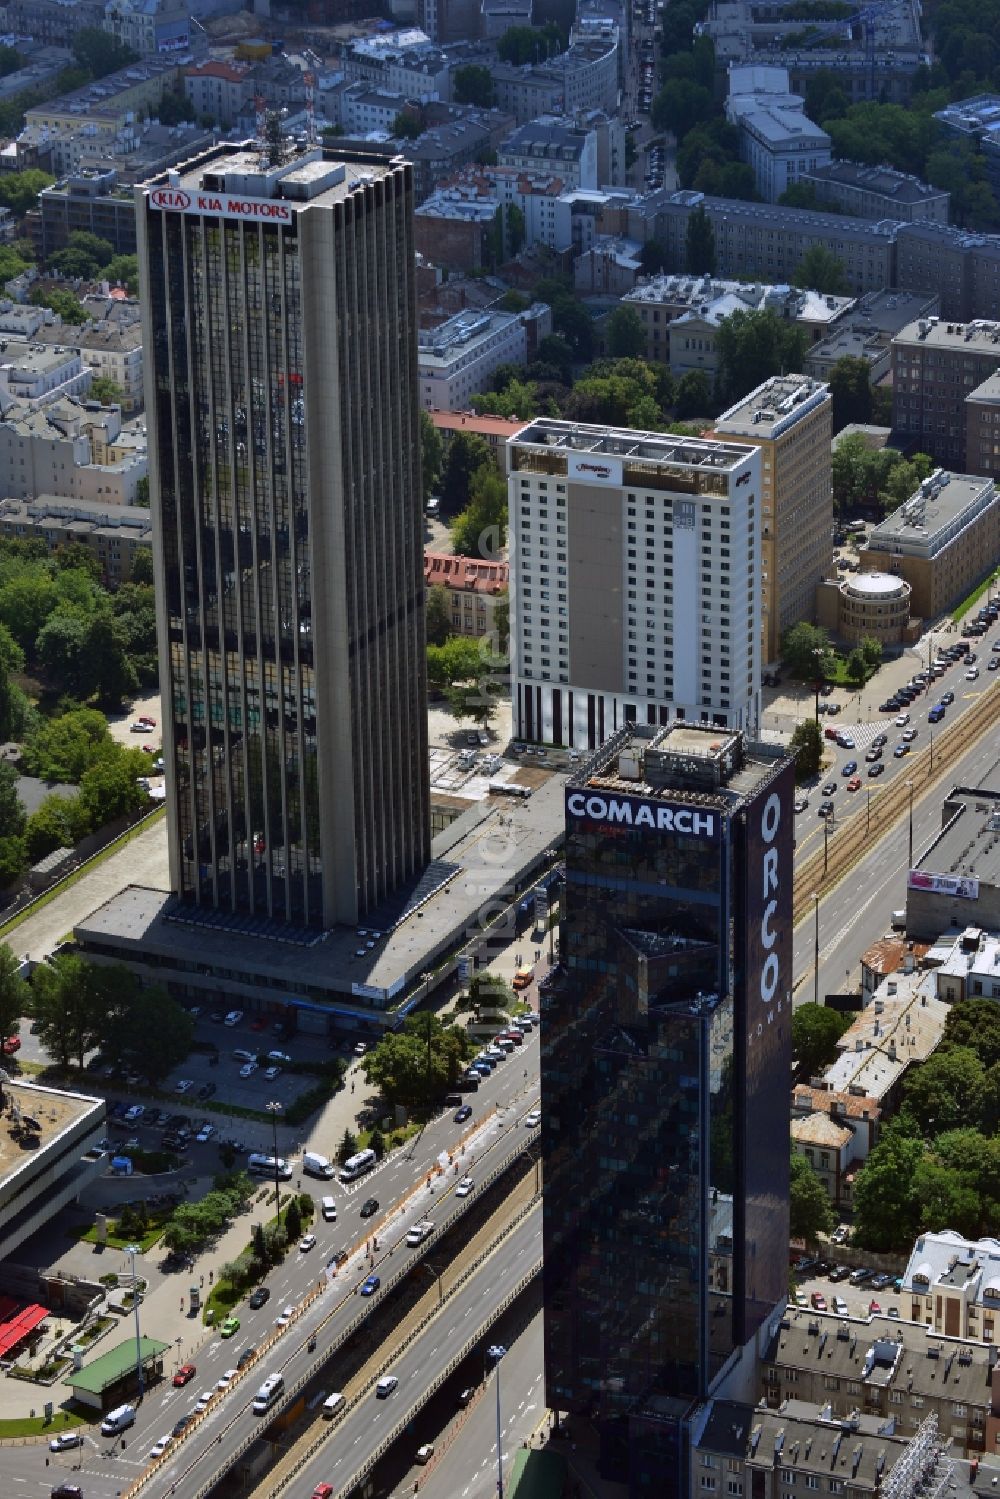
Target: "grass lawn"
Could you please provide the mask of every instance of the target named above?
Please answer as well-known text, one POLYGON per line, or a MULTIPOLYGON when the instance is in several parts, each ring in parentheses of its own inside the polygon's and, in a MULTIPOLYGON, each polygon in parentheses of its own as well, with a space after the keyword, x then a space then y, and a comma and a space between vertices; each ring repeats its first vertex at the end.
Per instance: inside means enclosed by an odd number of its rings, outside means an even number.
POLYGON ((44 1417, 33 1417, 0 1419, 0 1441, 17 1437, 57 1434, 62 1431, 88 1423, 88 1417, 78 1413, 61 1409, 54 1412, 52 1421, 46 1421, 44 1417))
MULTIPOLYGON (((103 1242, 110 1248, 123 1249, 133 1243, 137 1243, 142 1252, 147 1252, 160 1238, 171 1217, 171 1213, 149 1213, 149 1226, 141 1238, 117 1232, 117 1224, 112 1220, 108 1221, 106 1238, 103 1242)), ((96 1223, 86 1227, 77 1225, 67 1230, 68 1234, 78 1240, 95 1244, 101 1241, 96 1223)))
POLYGON ((996 575, 992 573, 982 582, 960 603, 950 611, 952 618, 959 622, 966 613, 984 597, 993 584, 996 575))
MULTIPOLYGON (((202 1318, 203 1323, 207 1323, 209 1310, 214 1312, 214 1322, 216 1326, 227 1316, 242 1299, 250 1294, 254 1286, 251 1282, 239 1287, 221 1278, 211 1289, 203 1305, 202 1318)), ((305 1204, 300 1197, 300 1215, 303 1231, 307 1231, 312 1215, 305 1204)), ((273 1215, 265 1221, 265 1228, 277 1222, 277 1216, 273 1215)), ((241 1253, 248 1254, 252 1252, 252 1239, 241 1253)), ((286 1210, 283 1206, 280 1214, 283 1219, 286 1210)), ((295 1197, 300 1194, 290 1193, 288 1197, 295 1197)), ((286 1201, 283 1193, 282 1202, 286 1201)), ((292 1247, 288 1245, 285 1252, 292 1247)))
MULTIPOLYGON (((421 1122, 412 1121, 406 1125, 382 1134, 387 1151, 397 1148, 418 1134, 424 1126, 421 1122)), ((359 1150, 369 1147, 373 1129, 363 1129, 358 1132, 357 1137, 359 1150)))
POLYGON ((825 673, 826 680, 838 686, 842 686, 854 691, 859 691, 863 686, 880 668, 883 663, 881 659, 873 664, 866 665, 864 681, 860 682, 848 677, 846 657, 835 655, 831 666, 825 673))

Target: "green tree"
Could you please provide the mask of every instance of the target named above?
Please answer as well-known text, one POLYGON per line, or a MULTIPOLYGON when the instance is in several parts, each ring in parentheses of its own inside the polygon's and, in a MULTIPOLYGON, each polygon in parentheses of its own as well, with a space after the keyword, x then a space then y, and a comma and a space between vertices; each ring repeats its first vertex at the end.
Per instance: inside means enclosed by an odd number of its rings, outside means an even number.
POLYGON ((138 296, 139 280, 138 259, 137 255, 121 254, 114 256, 104 267, 104 275, 111 285, 122 284, 130 296, 138 296))
POLYGON ((873 418, 874 402, 870 379, 870 366, 865 359, 845 355, 835 363, 830 372, 833 429, 835 434, 848 424, 870 424, 873 418))
POLYGON ((182 123, 190 123, 196 120, 197 114, 193 103, 187 96, 183 89, 178 87, 167 87, 164 92, 156 109, 156 115, 163 126, 171 128, 182 123))
POLYGON ((38 169, 32 168, 19 173, 3 174, 0 178, 0 202, 11 209, 12 214, 17 218, 22 218, 29 210, 37 205, 38 196, 40 192, 54 183, 56 179, 48 173, 38 169))
POLYGON ((473 474, 470 485, 470 500, 468 506, 453 522, 451 528, 452 545, 457 555, 485 558, 498 558, 505 544, 507 513, 507 486, 491 463, 488 467, 484 465, 473 474))
POLYGON ((89 398, 99 402, 103 405, 120 405, 124 399, 125 393, 121 386, 108 376, 97 376, 92 381, 88 393, 89 398))
POLYGON ((289 1242, 296 1240, 301 1237, 302 1229, 302 1221, 297 1199, 293 1196, 285 1210, 284 1219, 285 1229, 289 1242))
POLYGON ((553 22, 541 28, 526 26, 511 27, 501 36, 497 44, 497 52, 500 60, 518 66, 540 63, 562 51, 566 43, 565 33, 553 22))
POLYGON ((822 628, 803 621, 793 626, 786 632, 782 642, 782 659, 786 670, 796 679, 811 682, 824 679, 832 663, 832 650, 827 632, 822 628))
POLYGON ((259 1265, 266 1266, 268 1262, 268 1257, 263 1225, 259 1222, 254 1225, 252 1240, 253 1256, 259 1265))
POLYGON ((19 1033, 21 1017, 27 1014, 30 996, 29 988, 20 975, 20 963, 7 943, 0 945, 0 1038, 6 1038, 19 1033))
POLYGON ((453 98, 456 103, 485 108, 491 108, 494 102, 494 87, 491 72, 484 66, 471 64, 457 68, 452 76, 452 88, 453 98))
POLYGON ((738 310, 721 321, 716 336, 718 367, 717 379, 721 400, 726 403, 736 400, 774 375, 801 370, 808 340, 804 330, 780 317, 770 309, 760 310, 738 310))
POLYGON ((945 1023, 943 1047, 949 1049, 956 1047, 973 1051, 985 1067, 989 1068, 1000 1062, 1000 1007, 995 1000, 975 997, 969 997, 953 1003, 949 1008, 945 1023))
POLYGON ((882 658, 883 650, 881 642, 873 637, 867 636, 861 640, 860 647, 866 666, 873 667, 878 665, 882 658))
POLYGON ((396 116, 391 129, 392 136, 398 139, 414 140, 424 133, 424 127, 418 115, 408 109, 402 109, 396 116))
POLYGON ((24 748, 24 762, 29 773, 48 781, 79 782, 85 772, 99 761, 114 758, 119 749, 111 738, 104 715, 93 709, 76 709, 39 724, 24 748))
POLYGON ((850 1025, 852 1017, 821 1005, 808 1002, 795 1009, 792 1019, 792 1052, 799 1065, 800 1077, 807 1078, 818 1076, 836 1058, 838 1041, 850 1025))
POLYGON ((865 656, 860 647, 855 647, 848 654, 845 666, 846 674, 849 682, 856 687, 862 685, 866 679, 867 671, 865 656))
POLYGON ((358 1142, 356 1136, 346 1128, 338 1149, 337 1156, 338 1162, 342 1165, 358 1151, 358 1142))
POLYGON ((834 1219, 828 1196, 822 1182, 806 1158, 793 1149, 791 1153, 789 1195, 789 1230, 793 1237, 815 1242, 821 1233, 827 1233, 832 1228, 834 1219))
POLYGON ((426 597, 426 633, 428 645, 440 647, 444 645, 451 630, 451 602, 448 590, 441 585, 435 585, 428 590, 426 597))
MULTIPOLYGON (((130 1003, 126 1019, 115 1017, 116 1033, 123 1037, 123 1061, 150 1082, 159 1082, 189 1055, 194 1037, 195 1021, 188 1011, 174 1001, 161 988, 142 988, 130 1003)), ((101 1040, 107 1041, 106 1032, 101 1040)))
POLYGON ((662 243, 654 239, 645 240, 641 248, 639 257, 641 273, 646 276, 651 276, 667 271, 669 266, 669 258, 666 250, 662 243))
POLYGON ((72 848, 90 829, 90 823, 77 797, 68 797, 51 792, 28 818, 24 832, 25 843, 29 860, 33 864, 58 848, 72 848))
POLYGON ((150 496, 149 479, 147 475, 137 480, 135 498, 135 504, 149 509, 150 501, 150 496))
POLYGON ((377 1161, 381 1161, 384 1157, 386 1152, 386 1142, 381 1130, 376 1127, 371 1131, 369 1142, 369 1146, 375 1153, 377 1161))
POLYGON ((794 285, 827 295, 844 296, 850 293, 844 265, 835 254, 824 245, 816 244, 806 252, 792 278, 794 285))
POLYGON ((422 495, 424 503, 433 495, 440 475, 444 456, 443 441, 440 433, 428 412, 421 410, 420 415, 421 441, 421 469, 422 495))
POLYGON ((705 274, 714 275, 716 271, 716 245, 714 228, 703 203, 699 203, 688 217, 685 238, 685 269, 692 274, 705 274))
POLYGON ((84 28, 77 32, 70 43, 72 52, 78 63, 94 77, 98 79, 138 61, 138 55, 101 28, 84 28))
POLYGON ((19 883, 23 877, 28 865, 26 846, 24 838, 16 835, 0 837, 0 888, 7 890, 19 883))
POLYGON ((818 207, 815 188, 811 182, 793 182, 778 196, 778 205, 815 211, 818 207))
POLYGON ((84 1020, 87 1011, 86 966, 80 958, 60 953, 49 962, 36 967, 32 975, 30 1002, 28 1012, 32 1017, 42 1045, 64 1070, 83 1055, 84 1020))
POLYGON ((502 593, 496 598, 493 615, 493 622, 497 657, 506 658, 509 651, 509 630, 510 606, 509 589, 504 589, 502 593))
POLYGON ((927 1139, 958 1128, 965 1124, 978 1124, 982 1118, 984 1103, 985 1071, 982 1062, 973 1050, 963 1047, 952 1047, 946 1050, 939 1049, 919 1065, 910 1067, 905 1076, 903 1090, 903 1103, 927 1139))
POLYGON ((368 1083, 377 1089, 389 1104, 401 1104, 410 1108, 433 1103, 457 1080, 465 1059, 466 1037, 456 1025, 445 1026, 433 1012, 423 1011, 406 1019, 402 1031, 388 1034, 366 1056, 362 1064, 368 1083))
POLYGON ((691 416, 708 414, 712 406, 712 394, 707 375, 702 370, 692 370, 685 373, 677 384, 675 405, 677 416, 683 419, 691 416))
POLYGON ((824 121, 843 117, 847 111, 849 102, 843 91, 841 75, 832 68, 820 68, 808 80, 805 93, 805 112, 814 123, 820 124, 824 121))
POLYGON ((854 1186, 855 1244, 874 1250, 909 1250, 921 1224, 921 1212, 914 1193, 914 1177, 925 1153, 922 1141, 908 1130, 906 1121, 893 1121, 858 1173, 854 1186))
POLYGON ((112 760, 102 761, 85 771, 80 781, 79 802, 93 828, 97 829, 116 819, 134 815, 147 804, 148 798, 137 777, 148 770, 148 765, 141 759, 139 751, 129 751, 112 760))
POLYGON ((691 128, 710 118, 713 111, 713 99, 710 89, 689 79, 669 79, 653 101, 650 117, 654 128, 661 131, 670 131, 680 141, 691 128))
POLYGON ((466 683, 477 678, 482 671, 482 658, 479 642, 473 638, 451 634, 441 647, 429 645, 427 649, 428 681, 432 688, 443 691, 458 683, 466 683))
POLYGON ((47 307, 59 315, 64 323, 78 325, 89 321, 88 315, 72 292, 61 288, 45 289, 35 286, 29 293, 29 303, 47 307))
POLYGON ((525 215, 518 205, 509 202, 505 209, 505 233, 508 257, 514 257, 519 253, 524 244, 526 236, 526 226, 525 215))
POLYGON ((472 477, 480 469, 488 465, 493 468, 493 459, 488 446, 484 440, 476 434, 465 432, 456 432, 449 442, 440 479, 441 512, 446 516, 456 515, 469 504, 472 477))
POLYGON ((808 717, 795 726, 789 744, 789 754, 795 759, 796 769, 796 778, 801 781, 806 780, 817 774, 822 763, 823 743, 822 734, 818 724, 813 717, 808 717))
POLYGON ((613 357, 638 358, 644 355, 646 347, 646 335, 642 321, 634 307, 620 303, 609 316, 606 328, 606 341, 609 354, 613 357))
POLYGON ((88 624, 84 646, 87 671, 84 681, 87 696, 96 696, 98 702, 110 709, 117 709, 125 701, 133 696, 138 686, 137 674, 126 649, 126 630, 120 621, 101 611, 88 624))
POLYGON ((18 793, 18 778, 12 766, 6 761, 0 761, 0 837, 18 836, 25 831, 26 815, 18 793))
POLYGON ((584 362, 590 358, 593 344, 593 322, 589 310, 572 295, 564 295, 552 301, 553 328, 566 342, 572 350, 574 360, 584 362))
POLYGON ((143 584, 152 585, 155 577, 151 548, 144 548, 135 552, 132 563, 131 581, 136 584, 143 584))

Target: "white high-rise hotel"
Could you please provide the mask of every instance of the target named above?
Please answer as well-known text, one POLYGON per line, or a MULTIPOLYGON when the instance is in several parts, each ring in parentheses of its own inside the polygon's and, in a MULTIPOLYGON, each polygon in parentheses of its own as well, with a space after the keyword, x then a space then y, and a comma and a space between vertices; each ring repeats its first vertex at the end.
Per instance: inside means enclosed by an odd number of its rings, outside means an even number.
POLYGON ((761 570, 760 565, 760 455, 756 446, 538 419, 509 441, 509 501, 512 560, 511 625, 514 735, 529 739, 590 750, 627 723, 665 724, 677 718, 738 729, 756 728, 760 709, 761 570))

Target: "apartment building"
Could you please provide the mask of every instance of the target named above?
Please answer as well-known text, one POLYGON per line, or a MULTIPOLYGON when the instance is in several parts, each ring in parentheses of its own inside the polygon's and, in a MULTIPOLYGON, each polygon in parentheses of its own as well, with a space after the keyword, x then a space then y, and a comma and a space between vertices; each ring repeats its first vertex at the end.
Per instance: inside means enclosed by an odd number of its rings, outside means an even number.
MULTIPOLYGON (((856 295, 895 284, 895 223, 876 223, 844 216, 708 196, 694 190, 654 193, 638 201, 629 212, 628 234, 643 241, 655 237, 664 247, 672 267, 685 265, 687 224, 692 212, 702 205, 715 231, 717 275, 724 277, 755 277, 772 284, 792 281, 806 252, 817 245, 830 250, 843 264, 849 287, 856 295)), ((900 284, 923 285, 907 279, 900 284)))
POLYGON ((931 455, 943 467, 964 472, 969 467, 966 452, 966 397, 1000 367, 1000 323, 980 319, 965 324, 948 322, 937 316, 911 322, 892 339, 893 428, 902 441, 931 455))
POLYGON ((0 500, 0 534, 21 540, 43 540, 50 551, 72 544, 84 545, 99 563, 103 580, 108 586, 114 587, 131 579, 136 554, 148 553, 152 544, 152 526, 149 511, 142 507, 108 504, 107 500, 63 499, 41 495, 29 499, 9 498, 0 500))
POLYGON ((518 123, 524 123, 544 115, 572 115, 578 111, 599 110, 614 114, 618 105, 620 62, 620 39, 618 29, 609 25, 593 34, 573 30, 568 50, 536 66, 520 67, 505 63, 494 63, 491 68, 498 107, 513 113, 518 123))
POLYGON ((78 231, 90 232, 111 243, 117 256, 136 254, 135 206, 131 190, 119 185, 116 170, 109 168, 104 170, 77 171, 53 186, 43 189, 38 198, 38 208, 31 210, 27 216, 30 233, 38 255, 44 259, 65 246, 71 233, 78 231))
POLYGON ((493 373, 503 364, 525 365, 529 357, 529 323, 535 324, 539 338, 551 329, 551 311, 540 304, 535 304, 523 314, 486 311, 461 312, 435 327, 419 333, 418 374, 420 405, 426 410, 432 409, 460 411, 468 408, 470 396, 488 391, 493 373))
POLYGON ((805 372, 820 380, 828 380, 835 364, 843 357, 863 358, 868 365, 872 385, 891 370, 891 340, 911 322, 938 314, 939 299, 936 293, 917 292, 898 288, 868 293, 859 299, 832 326, 827 336, 809 347, 803 365, 805 372))
POLYGON ((190 20, 187 5, 173 3, 169 0, 108 0, 102 28, 121 43, 142 57, 156 56, 171 53, 187 52, 190 41, 190 20))
POLYGON ((56 498, 89 500, 98 505, 134 505, 139 481, 147 475, 145 448, 134 444, 120 450, 115 445, 121 430, 120 409, 65 398, 39 408, 12 403, 0 419, 0 495, 30 499, 40 494, 56 498))
POLYGON ((509 584, 509 567, 507 562, 466 557, 424 550, 424 575, 427 588, 443 587, 449 595, 451 627, 454 633, 477 638, 493 633, 496 604, 506 594, 509 584))
POLYGON ((993 1344, 1000 1340, 1000 1241, 991 1237, 972 1242, 953 1230, 923 1233, 916 1240, 902 1279, 900 1306, 904 1316, 936 1333, 993 1344))
POLYGON ((497 255, 500 207, 494 197, 481 197, 475 187, 454 186, 433 193, 414 212, 415 249, 431 264, 461 272, 477 272, 491 267, 497 255))
POLYGON ((773 203, 805 173, 829 162, 831 158, 830 136, 804 114, 804 97, 790 93, 788 71, 782 67, 733 66, 729 69, 729 93, 726 103, 726 117, 739 130, 741 155, 753 170, 758 191, 766 202, 773 203))
POLYGON ((887 219, 912 223, 926 221, 948 224, 951 193, 932 186, 913 175, 900 172, 886 165, 871 165, 838 160, 801 171, 797 180, 814 187, 819 205, 836 205, 845 212, 863 218, 876 220, 887 219))
POLYGON ((976 318, 1000 319, 1000 236, 976 233, 933 222, 900 224, 896 231, 896 264, 895 279, 886 283, 939 294, 941 316, 964 321, 976 318))
POLYGON ((576 128, 570 121, 543 118, 520 126, 502 142, 498 152, 498 165, 536 173, 554 173, 561 178, 566 188, 596 188, 598 184, 598 158, 596 132, 576 128))
POLYGON ((967 395, 964 403, 966 416, 965 445, 966 464, 974 472, 1000 479, 1000 370, 997 370, 967 395))
POLYGON ((251 108, 253 99, 253 83, 249 67, 245 65, 214 59, 184 69, 184 92, 200 118, 207 118, 228 129, 251 108))
POLYGON ((532 423, 509 442, 509 533, 512 556, 511 640, 515 735, 586 750, 597 747, 628 723, 663 724, 680 718, 737 729, 757 724, 760 692, 760 454, 752 443, 686 438, 544 419, 532 423))
POLYGON ((877 1126, 881 1113, 877 1100, 814 1086, 796 1086, 793 1093, 790 1133, 793 1149, 805 1158, 822 1182, 832 1203, 838 1208, 850 1207, 854 1172, 867 1158, 877 1139, 877 1126))
POLYGON ((831 471, 832 403, 828 387, 802 375, 774 376, 726 411, 714 424, 718 437, 752 443, 761 449, 761 644, 765 663, 779 660, 783 635, 793 624, 814 618, 816 585, 831 571, 833 510, 831 471))
POLYGON ((914 495, 873 529, 860 556, 861 570, 890 573, 905 578, 912 588, 911 613, 925 620, 935 619, 966 597, 972 588, 994 569, 1000 550, 1000 504, 994 480, 940 469, 923 482, 914 495))

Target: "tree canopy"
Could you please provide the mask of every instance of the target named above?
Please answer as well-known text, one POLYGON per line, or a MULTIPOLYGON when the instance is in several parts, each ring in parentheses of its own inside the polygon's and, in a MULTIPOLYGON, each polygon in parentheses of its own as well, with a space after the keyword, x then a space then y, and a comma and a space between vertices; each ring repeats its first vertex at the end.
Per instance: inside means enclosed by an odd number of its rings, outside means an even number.
POLYGON ((820 1074, 836 1058, 838 1041, 851 1024, 852 1016, 829 1008, 824 1005, 808 1002, 798 1006, 793 1012, 791 1029, 793 1057, 797 1061, 801 1078, 808 1079, 820 1074))
POLYGON ((801 327, 780 317, 771 310, 741 310, 721 320, 716 336, 716 349, 718 360, 718 380, 720 399, 727 404, 738 399, 773 375, 800 370, 807 346, 807 335, 801 327))
POLYGON ((452 94, 455 103, 487 108, 492 107, 495 96, 492 75, 487 67, 476 64, 468 64, 456 69, 452 76, 452 94))
POLYGON ((850 291, 844 266, 838 257, 824 245, 817 244, 811 247, 804 255, 792 278, 793 284, 801 288, 813 290, 825 295, 846 296, 850 291))
POLYGON ((826 1190, 821 1180, 805 1157, 793 1149, 790 1162, 789 1228, 791 1236, 813 1242, 823 1233, 828 1232, 833 1225, 833 1213, 826 1190))
POLYGON ((439 1100, 458 1079, 469 1048, 467 1035, 456 1025, 445 1026, 434 1013, 422 1011, 405 1019, 402 1030, 386 1035, 365 1057, 362 1067, 369 1085, 375 1087, 388 1104, 401 1104, 407 1108, 426 1107, 439 1100))
POLYGON ((689 273, 714 275, 717 267, 716 256, 716 245, 714 228, 702 203, 699 203, 688 217, 685 235, 685 268, 689 273))
POLYGON ((608 352, 613 358, 626 357, 640 357, 645 353, 646 343, 646 334, 641 318, 634 307, 620 303, 607 318, 606 337, 608 352))
POLYGON ((804 621, 790 627, 782 639, 782 661, 790 675, 800 680, 811 682, 824 679, 834 656, 827 631, 804 621))

